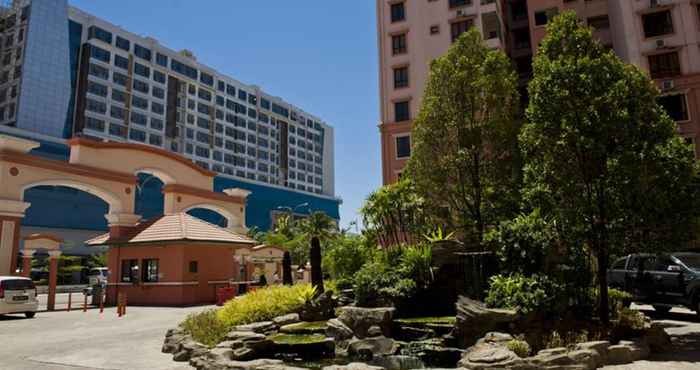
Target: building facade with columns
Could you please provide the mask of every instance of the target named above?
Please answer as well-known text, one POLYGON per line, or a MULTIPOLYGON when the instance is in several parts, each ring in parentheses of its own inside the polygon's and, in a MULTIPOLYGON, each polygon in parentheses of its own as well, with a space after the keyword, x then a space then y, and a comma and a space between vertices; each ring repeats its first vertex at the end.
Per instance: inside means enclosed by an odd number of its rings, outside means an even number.
POLYGON ((428 74, 430 61, 444 54, 456 37, 470 27, 475 27, 481 32, 488 46, 503 49, 511 59, 520 78, 521 95, 525 97, 525 88, 532 72, 532 59, 545 32, 547 22, 562 11, 573 10, 583 22, 593 27, 595 36, 623 60, 647 71, 662 92, 659 102, 677 123, 680 134, 690 143, 695 144, 700 127, 700 3, 694 0, 435 0, 428 1, 410 0, 377 0, 380 87, 380 120, 379 127, 381 135, 383 182, 387 184, 397 181, 411 152, 411 125, 419 109, 428 74))

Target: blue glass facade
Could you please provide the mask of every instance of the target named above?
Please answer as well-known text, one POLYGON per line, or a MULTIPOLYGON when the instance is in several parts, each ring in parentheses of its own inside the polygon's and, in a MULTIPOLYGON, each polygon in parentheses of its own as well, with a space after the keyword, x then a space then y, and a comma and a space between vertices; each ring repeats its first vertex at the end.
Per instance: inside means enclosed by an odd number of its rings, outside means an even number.
MULTIPOLYGON (((108 211, 108 206, 104 201, 88 193, 64 187, 47 187, 43 186, 30 189, 25 193, 25 201, 32 203, 23 220, 23 225, 67 229, 96 230, 107 230, 107 225, 104 216, 108 211)), ((221 191, 228 188, 240 188, 252 191, 247 201, 246 226, 250 228, 256 227, 261 230, 268 230, 271 225, 273 212, 287 207, 296 208, 295 212, 302 214, 312 211, 322 211, 335 219, 339 219, 339 200, 329 199, 282 189, 234 180, 229 178, 217 177, 214 182, 214 191, 221 191), (308 204, 308 206, 296 207, 303 204, 308 204)), ((136 194, 136 213, 147 219, 163 214, 163 196, 160 190, 163 184, 159 179, 145 174, 139 175, 140 184, 136 194)), ((67 161, 69 156, 69 148, 61 144, 42 142, 41 146, 31 153, 48 158, 67 161)), ((209 210, 197 209, 189 212, 194 216, 221 226, 225 226, 225 219, 220 215, 209 210)))

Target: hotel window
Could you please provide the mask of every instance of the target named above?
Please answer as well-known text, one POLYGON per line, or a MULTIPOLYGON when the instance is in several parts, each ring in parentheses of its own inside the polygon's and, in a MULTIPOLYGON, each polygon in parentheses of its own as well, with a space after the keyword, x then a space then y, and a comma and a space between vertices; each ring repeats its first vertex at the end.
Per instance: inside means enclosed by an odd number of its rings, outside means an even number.
POLYGON ((167 56, 160 53, 156 53, 156 63, 161 66, 166 67, 167 67, 168 63, 168 58, 167 56))
POLYGON ((558 14, 558 8, 554 7, 543 10, 535 12, 534 16, 535 20, 535 25, 537 26, 541 26, 545 25, 558 14))
POLYGON ((132 140, 139 142, 146 142, 146 134, 144 131, 138 130, 131 128, 129 134, 129 138, 132 140))
POLYGON ((149 85, 146 83, 136 79, 134 79, 133 82, 133 89, 142 93, 147 94, 149 93, 149 85))
POLYGON ((150 49, 144 47, 137 44, 135 44, 134 47, 134 54, 138 57, 145 60, 150 61, 152 57, 152 53, 150 49))
POLYGON ((162 146, 162 144, 163 140, 161 136, 152 134, 150 135, 149 136, 149 144, 156 146, 162 146))
POLYGON ((150 78, 150 68, 146 66, 142 65, 138 63, 135 63, 134 68, 134 72, 139 75, 148 78, 150 78))
POLYGON ((401 136, 396 138, 396 155, 397 159, 401 159, 410 157, 411 152, 410 141, 410 136, 401 136))
POLYGON ((128 82, 128 77, 125 75, 117 72, 113 72, 113 82, 119 85, 123 86, 127 86, 128 82))
POLYGON ((673 33, 673 25, 672 16, 670 10, 665 10, 665 11, 650 13, 642 15, 643 28, 645 37, 649 38, 673 33))
POLYGON ((142 98, 137 96, 132 96, 132 104, 133 106, 141 109, 146 110, 148 109, 148 100, 142 98))
POLYGON ((105 122, 91 117, 86 117, 86 127, 93 130, 98 131, 104 131, 105 127, 105 122))
POLYGON ((395 116, 395 122, 399 122, 406 121, 410 119, 410 105, 409 101, 403 101, 399 102, 395 102, 394 104, 395 116))
POLYGON ((129 66, 129 59, 115 54, 114 63, 114 65, 122 69, 127 70, 128 70, 129 66))
POLYGON ((123 120, 125 117, 125 111, 123 108, 113 105, 110 108, 110 115, 111 117, 116 119, 123 120))
POLYGON ((162 99, 166 98, 165 97, 165 91, 161 88, 154 86, 152 88, 152 95, 157 98, 162 99))
POLYGON ((394 69, 394 88, 396 89, 408 87, 409 83, 409 72, 408 67, 399 67, 394 69))
POLYGON ((190 261, 189 264, 189 272, 192 273, 197 273, 198 271, 198 262, 196 261, 190 261))
POLYGON ((159 259, 144 259, 142 263, 143 269, 143 273, 142 278, 143 282, 159 282, 159 259))
POLYGON ((490 12, 482 14, 482 24, 484 39, 493 39, 500 38, 501 34, 500 25, 500 21, 496 12, 490 12))
POLYGON ((92 58, 99 60, 105 63, 110 63, 111 56, 110 52, 101 48, 91 45, 90 47, 91 53, 90 53, 92 58))
POLYGON ((675 77, 681 75, 681 71, 678 53, 675 52, 652 55, 648 57, 651 78, 655 79, 675 77))
POLYGON ((88 36, 89 40, 94 38, 102 41, 108 44, 112 44, 112 33, 96 26, 91 26, 88 31, 88 36))
POLYGON ((116 47, 126 51, 130 51, 130 41, 119 36, 117 36, 116 39, 116 47))
POLYGON ((665 109, 667 113, 673 120, 677 122, 688 121, 689 118, 686 95, 684 94, 674 94, 670 95, 666 95, 658 97, 658 103, 665 109))
POLYGON ((87 89, 90 93, 98 96, 105 97, 107 96, 108 90, 107 86, 92 81, 88 81, 88 89, 87 89))
POLYGON ((469 28, 473 26, 473 21, 471 20, 462 20, 464 21, 459 21, 451 23, 451 38, 452 42, 455 42, 462 33, 466 32, 469 28))
POLYGON ((145 126, 147 125, 147 117, 143 114, 136 112, 131 112, 130 116, 131 118, 131 122, 138 125, 145 126))
POLYGON ((470 0, 449 0, 449 7, 452 8, 463 6, 471 5, 472 1, 470 0))
POLYGON ((200 81, 205 84, 211 86, 213 86, 214 82, 213 76, 204 72, 201 72, 200 75, 200 81))
POLYGON ((119 124, 110 123, 109 128, 109 134, 115 136, 126 138, 127 130, 128 129, 124 126, 118 125, 119 124))
POLYGON ((399 34, 401 35, 396 35, 392 36, 392 54, 395 55, 403 54, 407 52, 406 35, 407 34, 399 34))
POLYGON ((610 27, 609 19, 607 15, 600 15, 602 16, 591 17, 587 19, 587 25, 597 30, 607 29, 611 28, 610 27))
POLYGON ((105 103, 91 99, 86 99, 87 106, 86 107, 87 110, 92 112, 104 114, 106 113, 107 108, 105 103))
POLYGON ((397 3, 391 4, 390 8, 391 14, 391 23, 398 22, 405 20, 405 6, 404 2, 401 2, 397 3))
MULTIPOLYGON (((138 260, 133 259, 121 260, 121 282, 136 282, 137 278, 138 264, 138 260)), ((110 130, 111 132, 111 127, 110 130)))

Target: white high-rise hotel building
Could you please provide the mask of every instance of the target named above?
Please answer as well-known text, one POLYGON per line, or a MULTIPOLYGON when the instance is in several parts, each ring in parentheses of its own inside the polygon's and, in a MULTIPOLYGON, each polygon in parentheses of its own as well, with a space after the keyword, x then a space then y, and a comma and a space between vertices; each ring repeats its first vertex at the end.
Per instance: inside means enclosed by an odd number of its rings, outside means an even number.
POLYGON ((140 36, 68 5, 66 0, 15 0, 2 9, 0 65, 0 126, 7 126, 50 137, 65 138, 84 136, 98 139, 141 143, 167 149, 191 159, 201 166, 232 178, 273 185, 329 197, 334 197, 334 130, 320 118, 263 91, 259 87, 242 83, 197 61, 192 52, 171 50, 152 38, 140 36))

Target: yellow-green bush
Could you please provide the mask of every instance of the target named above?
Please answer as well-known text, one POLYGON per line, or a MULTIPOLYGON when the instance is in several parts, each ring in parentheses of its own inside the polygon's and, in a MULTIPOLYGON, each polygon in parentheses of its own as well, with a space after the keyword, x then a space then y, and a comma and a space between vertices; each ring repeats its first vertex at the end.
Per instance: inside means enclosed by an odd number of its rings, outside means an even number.
POLYGON ((290 286, 285 286, 281 285, 265 287, 248 293, 238 298, 228 301, 217 313, 218 319, 226 326, 230 328, 237 325, 241 325, 256 322, 270 320, 277 316, 299 311, 309 298, 313 296, 313 289, 310 284, 297 284, 290 286))
POLYGON ((217 316, 217 310, 213 309, 191 314, 179 325, 198 342, 208 346, 212 347, 221 342, 229 331, 229 328, 220 321, 217 316))
POLYGON ((531 348, 529 344, 525 340, 521 338, 516 338, 507 342, 507 348, 513 352, 519 357, 523 358, 529 356, 531 352, 531 348))

